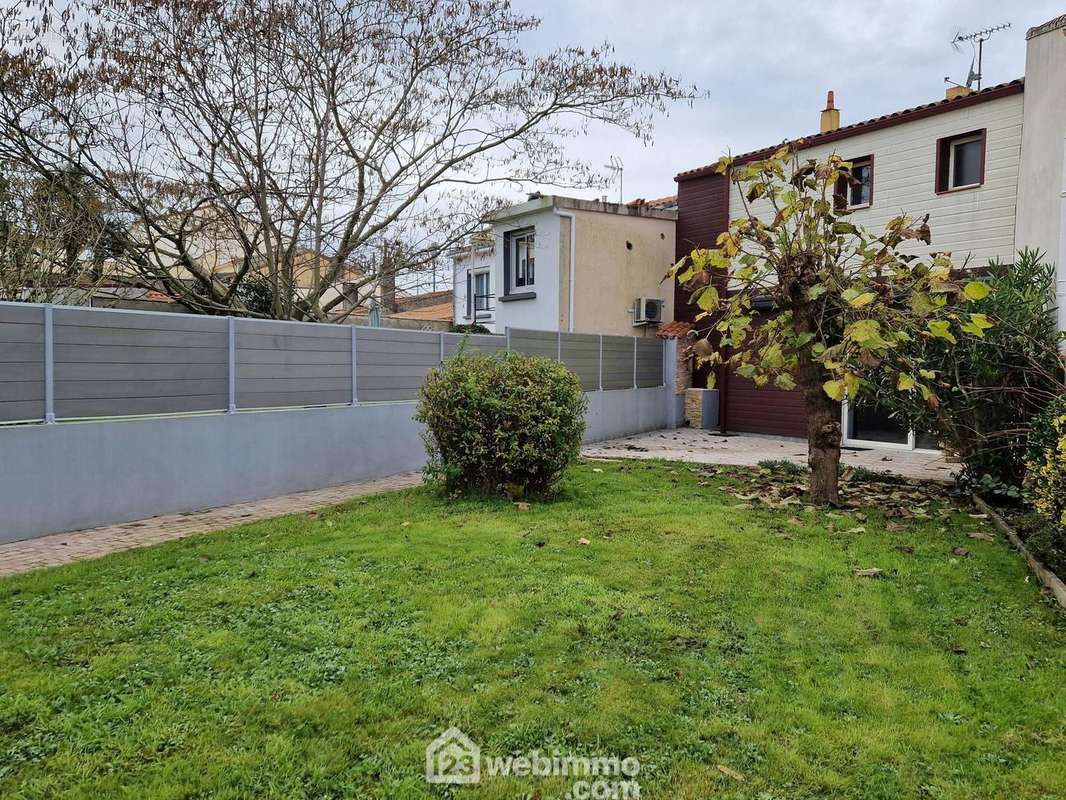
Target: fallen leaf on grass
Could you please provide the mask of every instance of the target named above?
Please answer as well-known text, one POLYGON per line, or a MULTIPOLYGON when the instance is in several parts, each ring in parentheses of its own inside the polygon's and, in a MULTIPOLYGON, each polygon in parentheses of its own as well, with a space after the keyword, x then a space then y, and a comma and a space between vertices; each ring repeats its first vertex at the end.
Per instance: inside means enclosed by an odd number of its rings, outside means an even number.
POLYGON ((854 569, 852 574, 856 577, 879 578, 883 572, 880 568, 867 568, 865 569, 854 569))
POLYGON ((593 471, 595 473, 602 473, 604 469, 600 468, 593 468, 592 472, 593 471))
POLYGON ((577 540, 577 544, 582 545, 588 545, 590 544, 590 540, 586 538, 582 537, 577 540))
POLYGON ((718 764, 717 768, 721 773, 739 782, 743 782, 747 779, 742 774, 724 765, 718 764))
POLYGON ((896 551, 906 554, 914 554, 914 547, 905 545, 895 546, 896 551))
POLYGON ((970 551, 963 547, 956 547, 951 551, 954 556, 967 557, 970 555, 970 551))
POLYGON ((987 541, 995 541, 995 537, 990 534, 986 532, 980 531, 975 531, 967 534, 970 539, 973 539, 987 541))
POLYGON ((530 509, 530 505, 528 502, 521 501, 513 504, 521 511, 527 511, 530 509))

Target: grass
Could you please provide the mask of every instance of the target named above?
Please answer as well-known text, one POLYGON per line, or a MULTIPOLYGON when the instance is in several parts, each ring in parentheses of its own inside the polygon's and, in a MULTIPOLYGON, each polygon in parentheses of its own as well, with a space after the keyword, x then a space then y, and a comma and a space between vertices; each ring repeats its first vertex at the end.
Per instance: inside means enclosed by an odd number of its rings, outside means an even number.
POLYGON ((643 798, 1049 798, 1066 796, 1066 620, 1038 594, 1019 557, 1000 543, 966 538, 982 522, 962 514, 889 532, 876 509, 862 522, 809 510, 742 509, 722 488, 723 477, 703 481, 684 465, 607 462, 573 469, 557 502, 522 509, 502 501, 447 502, 425 488, 369 498, 314 515, 297 515, 0 581, 0 796, 7 798, 284 798, 563 797, 570 784, 561 778, 492 778, 473 788, 428 787, 423 776, 424 747, 444 728, 456 723, 492 755, 532 750, 639 757, 643 798), (876 566, 886 573, 882 580, 853 577, 852 569, 876 566), (950 554, 963 544, 971 557, 950 554))

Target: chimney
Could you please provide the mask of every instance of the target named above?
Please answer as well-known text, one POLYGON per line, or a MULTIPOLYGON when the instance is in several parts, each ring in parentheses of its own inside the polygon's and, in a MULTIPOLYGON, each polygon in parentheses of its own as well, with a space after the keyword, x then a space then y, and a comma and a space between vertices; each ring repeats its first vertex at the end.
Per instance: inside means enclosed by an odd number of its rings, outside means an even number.
POLYGON ((950 100, 967 96, 973 93, 973 90, 966 86, 949 86, 945 92, 945 99, 950 100))
POLYGON ((824 133, 839 129, 840 125, 840 112, 835 108, 834 101, 834 90, 829 90, 827 94, 826 108, 821 112, 820 131, 824 133))

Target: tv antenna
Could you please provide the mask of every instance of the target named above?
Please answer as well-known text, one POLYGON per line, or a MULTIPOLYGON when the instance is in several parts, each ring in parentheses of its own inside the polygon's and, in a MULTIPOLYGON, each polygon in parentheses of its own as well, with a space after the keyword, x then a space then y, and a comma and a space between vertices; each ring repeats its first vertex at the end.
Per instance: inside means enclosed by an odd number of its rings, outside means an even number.
POLYGON ((621 158, 612 154, 609 159, 609 163, 604 165, 604 168, 608 170, 612 175, 610 183, 617 180, 619 191, 619 204, 623 204, 623 180, 624 166, 621 158))
MULTIPOLYGON (((1005 23, 971 33, 965 34, 958 32, 950 43, 955 51, 961 52, 961 43, 969 42, 973 51, 970 68, 965 85, 966 89, 973 89, 976 82, 976 90, 980 91, 982 84, 982 67, 983 45, 995 32, 1011 28, 1011 23, 1005 23)), ((943 80, 956 86, 963 85, 952 81, 948 76, 943 80)))

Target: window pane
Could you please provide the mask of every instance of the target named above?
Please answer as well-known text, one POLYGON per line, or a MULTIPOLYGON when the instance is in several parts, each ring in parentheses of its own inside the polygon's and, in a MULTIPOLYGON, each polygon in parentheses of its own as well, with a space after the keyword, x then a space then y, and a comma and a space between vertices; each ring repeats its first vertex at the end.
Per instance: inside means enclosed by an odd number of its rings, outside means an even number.
POLYGON ((982 140, 974 140, 953 145, 953 167, 952 186, 956 187, 977 184, 980 180, 980 174, 982 147, 982 140))
POLYGON ((535 264, 534 251, 534 234, 529 234, 526 238, 526 242, 527 250, 526 254, 527 258, 526 271, 526 275, 527 285, 534 285, 534 268, 535 264))
POLYGON ((525 242, 524 238, 515 238, 515 255, 514 259, 515 269, 515 279, 514 283, 516 287, 522 287, 526 285, 525 246, 525 242))
POLYGON ((851 409, 848 435, 850 439, 906 444, 908 440, 908 429, 883 409, 875 406, 866 406, 851 409))
POLYGON ((855 206, 869 204, 871 197, 871 171, 869 162, 858 162, 852 166, 852 177, 854 182, 850 186, 849 204, 855 206))
POLYGON ((489 306, 488 304, 489 286, 489 273, 480 273, 475 276, 475 297, 476 309, 480 311, 487 310, 489 306))

